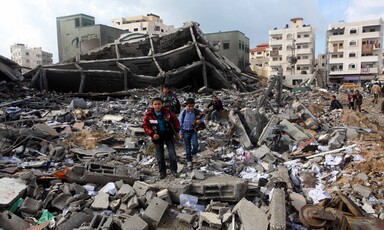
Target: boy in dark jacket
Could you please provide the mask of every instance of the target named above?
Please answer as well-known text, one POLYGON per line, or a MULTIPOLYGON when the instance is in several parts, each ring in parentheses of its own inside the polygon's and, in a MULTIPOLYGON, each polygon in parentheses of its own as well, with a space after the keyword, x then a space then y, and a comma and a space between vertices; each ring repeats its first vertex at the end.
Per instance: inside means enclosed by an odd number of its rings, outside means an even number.
POLYGON ((161 91, 162 89, 162 93, 160 98, 163 100, 163 107, 170 109, 174 114, 179 114, 180 112, 181 106, 179 101, 175 93, 171 91, 170 86, 166 85, 163 85, 161 91))
POLYGON ((213 95, 212 98, 211 102, 208 104, 207 108, 210 108, 212 105, 212 109, 210 113, 210 119, 213 121, 218 121, 220 117, 220 112, 225 109, 224 108, 221 100, 215 95, 213 95))
POLYGON ((331 102, 330 106, 329 111, 331 111, 335 109, 342 109, 343 107, 341 103, 337 100, 335 95, 332 95, 330 98, 331 102))
POLYGON ((161 98, 154 98, 152 101, 152 108, 147 111, 144 118, 143 127, 145 131, 146 135, 150 137, 156 148, 156 152, 158 167, 159 167, 160 179, 164 179, 166 176, 166 167, 164 153, 164 144, 167 146, 169 154, 170 162, 170 169, 172 174, 177 175, 177 159, 174 142, 175 135, 179 132, 180 128, 179 122, 176 116, 172 111, 168 109, 163 107, 163 102, 161 98))

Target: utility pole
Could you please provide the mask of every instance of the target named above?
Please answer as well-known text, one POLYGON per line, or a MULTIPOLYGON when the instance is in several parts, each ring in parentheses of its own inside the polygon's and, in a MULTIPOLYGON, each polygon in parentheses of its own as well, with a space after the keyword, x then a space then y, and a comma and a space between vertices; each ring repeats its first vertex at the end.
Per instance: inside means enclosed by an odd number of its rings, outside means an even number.
POLYGON ((290 59, 291 69, 291 75, 294 75, 295 73, 295 65, 297 61, 297 59, 295 55, 296 44, 296 40, 294 38, 292 41, 292 50, 291 48, 292 54, 290 59))

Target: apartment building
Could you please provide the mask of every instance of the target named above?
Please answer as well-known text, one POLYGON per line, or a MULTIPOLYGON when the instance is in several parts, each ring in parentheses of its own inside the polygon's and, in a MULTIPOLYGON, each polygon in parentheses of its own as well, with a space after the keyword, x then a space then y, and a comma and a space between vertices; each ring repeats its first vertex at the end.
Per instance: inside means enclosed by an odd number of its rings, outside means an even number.
POLYGON ((126 31, 105 25, 95 24, 95 17, 83 14, 76 14, 74 15, 64 16, 56 18, 57 28, 58 50, 59 58, 59 62, 66 61, 75 58, 79 58, 81 55, 86 53, 93 49, 100 47, 106 44, 114 42, 122 34, 126 33, 126 31))
POLYGON ((225 31, 227 32, 207 33, 205 34, 208 41, 216 48, 218 53, 222 55, 231 61, 235 65, 242 70, 249 67, 249 38, 245 36, 245 34, 239 31, 225 31))
MULTIPOLYGON (((47 52, 43 51, 41 47, 30 48, 24 44, 18 43, 17 44, 11 45, 10 49, 11 53, 11 60, 12 60, 20 65, 20 66, 25 67, 32 69, 40 65, 48 65, 53 63, 53 61, 52 57, 53 57, 52 53, 47 52)), ((30 70, 24 68, 22 68, 22 74, 30 70)))
POLYGON ((112 26, 116 28, 130 32, 133 32, 149 34, 167 34, 172 33, 176 31, 173 25, 165 25, 160 17, 160 16, 151 13, 146 16, 136 16, 130 17, 112 18, 112 26))
POLYGON ((269 31, 269 51, 270 49, 269 65, 271 69, 271 75, 277 74, 279 68, 281 67, 287 83, 290 84, 296 85, 311 77, 314 70, 315 60, 315 29, 309 25, 303 24, 303 18, 298 17, 290 19, 291 23, 289 26, 287 23, 284 29, 279 29, 275 28, 269 31))
POLYGON ((382 46, 383 42, 383 21, 381 18, 374 20, 368 20, 356 22, 341 22, 329 25, 327 32, 327 77, 328 82, 335 83, 353 82, 362 86, 365 82, 370 81, 382 74, 383 56, 383 50, 382 46))
POLYGON ((250 51, 249 59, 250 67, 254 73, 255 72, 258 76, 262 76, 267 78, 270 76, 269 59, 269 44, 267 43, 263 43, 258 45, 254 48, 251 48, 250 51))

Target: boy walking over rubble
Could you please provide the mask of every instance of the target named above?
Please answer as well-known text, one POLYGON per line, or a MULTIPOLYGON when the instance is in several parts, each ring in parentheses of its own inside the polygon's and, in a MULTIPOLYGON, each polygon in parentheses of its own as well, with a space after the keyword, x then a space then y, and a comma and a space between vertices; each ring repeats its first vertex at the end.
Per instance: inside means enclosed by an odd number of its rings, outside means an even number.
POLYGON ((181 106, 179 101, 176 95, 171 91, 170 86, 166 85, 163 85, 161 91, 162 89, 162 93, 161 98, 163 101, 163 106, 169 109, 175 114, 179 114, 180 112, 181 106))
POLYGON ((177 175, 177 159, 174 142, 175 138, 180 129, 180 125, 178 120, 176 116, 172 111, 168 109, 163 107, 163 102, 161 98, 153 98, 152 101, 152 108, 147 111, 144 118, 143 127, 145 131, 146 135, 150 137, 153 143, 155 144, 157 161, 158 166, 160 175, 160 179, 164 179, 166 176, 166 167, 164 153, 164 144, 166 145, 169 153, 170 163, 170 170, 173 175, 177 175))
POLYGON ((198 146, 199 148, 197 132, 200 127, 204 126, 204 117, 200 110, 195 108, 195 102, 193 98, 187 98, 185 105, 185 109, 180 113, 179 118, 179 122, 181 127, 180 132, 180 138, 184 140, 185 148, 186 152, 187 166, 191 171, 193 167, 192 162, 192 156, 197 156, 198 146))
POLYGON ((355 106, 354 110, 358 109, 359 111, 360 112, 361 112, 361 108, 363 97, 360 93, 359 90, 356 90, 354 96, 354 106, 355 106))

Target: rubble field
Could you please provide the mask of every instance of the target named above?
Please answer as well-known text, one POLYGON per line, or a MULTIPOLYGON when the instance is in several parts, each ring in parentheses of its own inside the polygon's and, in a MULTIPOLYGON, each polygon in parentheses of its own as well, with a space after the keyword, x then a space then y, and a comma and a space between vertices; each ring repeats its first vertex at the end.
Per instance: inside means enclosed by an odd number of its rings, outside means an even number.
POLYGON ((218 122, 206 120, 207 128, 199 132, 199 153, 193 160, 193 171, 187 168, 183 142, 175 139, 178 158, 178 173, 175 177, 168 170, 166 179, 160 180, 156 163, 154 146, 145 134, 142 125, 144 114, 150 107, 151 98, 160 95, 160 89, 151 87, 106 93, 60 93, 35 90, 22 83, 7 82, 0 85, 0 229, 81 229, 85 230, 94 229, 260 229, 384 229, 384 116, 380 111, 379 104, 372 104, 372 96, 364 94, 362 113, 348 109, 346 95, 341 93, 334 94, 343 103, 344 109, 329 111, 329 96, 334 93, 315 87, 299 93, 283 88, 280 101, 275 98, 279 90, 272 87, 272 93, 265 87, 249 92, 239 92, 234 90, 192 91, 175 90, 181 103, 190 97, 195 98, 197 105, 204 113, 213 93, 221 98, 226 109, 218 122))

